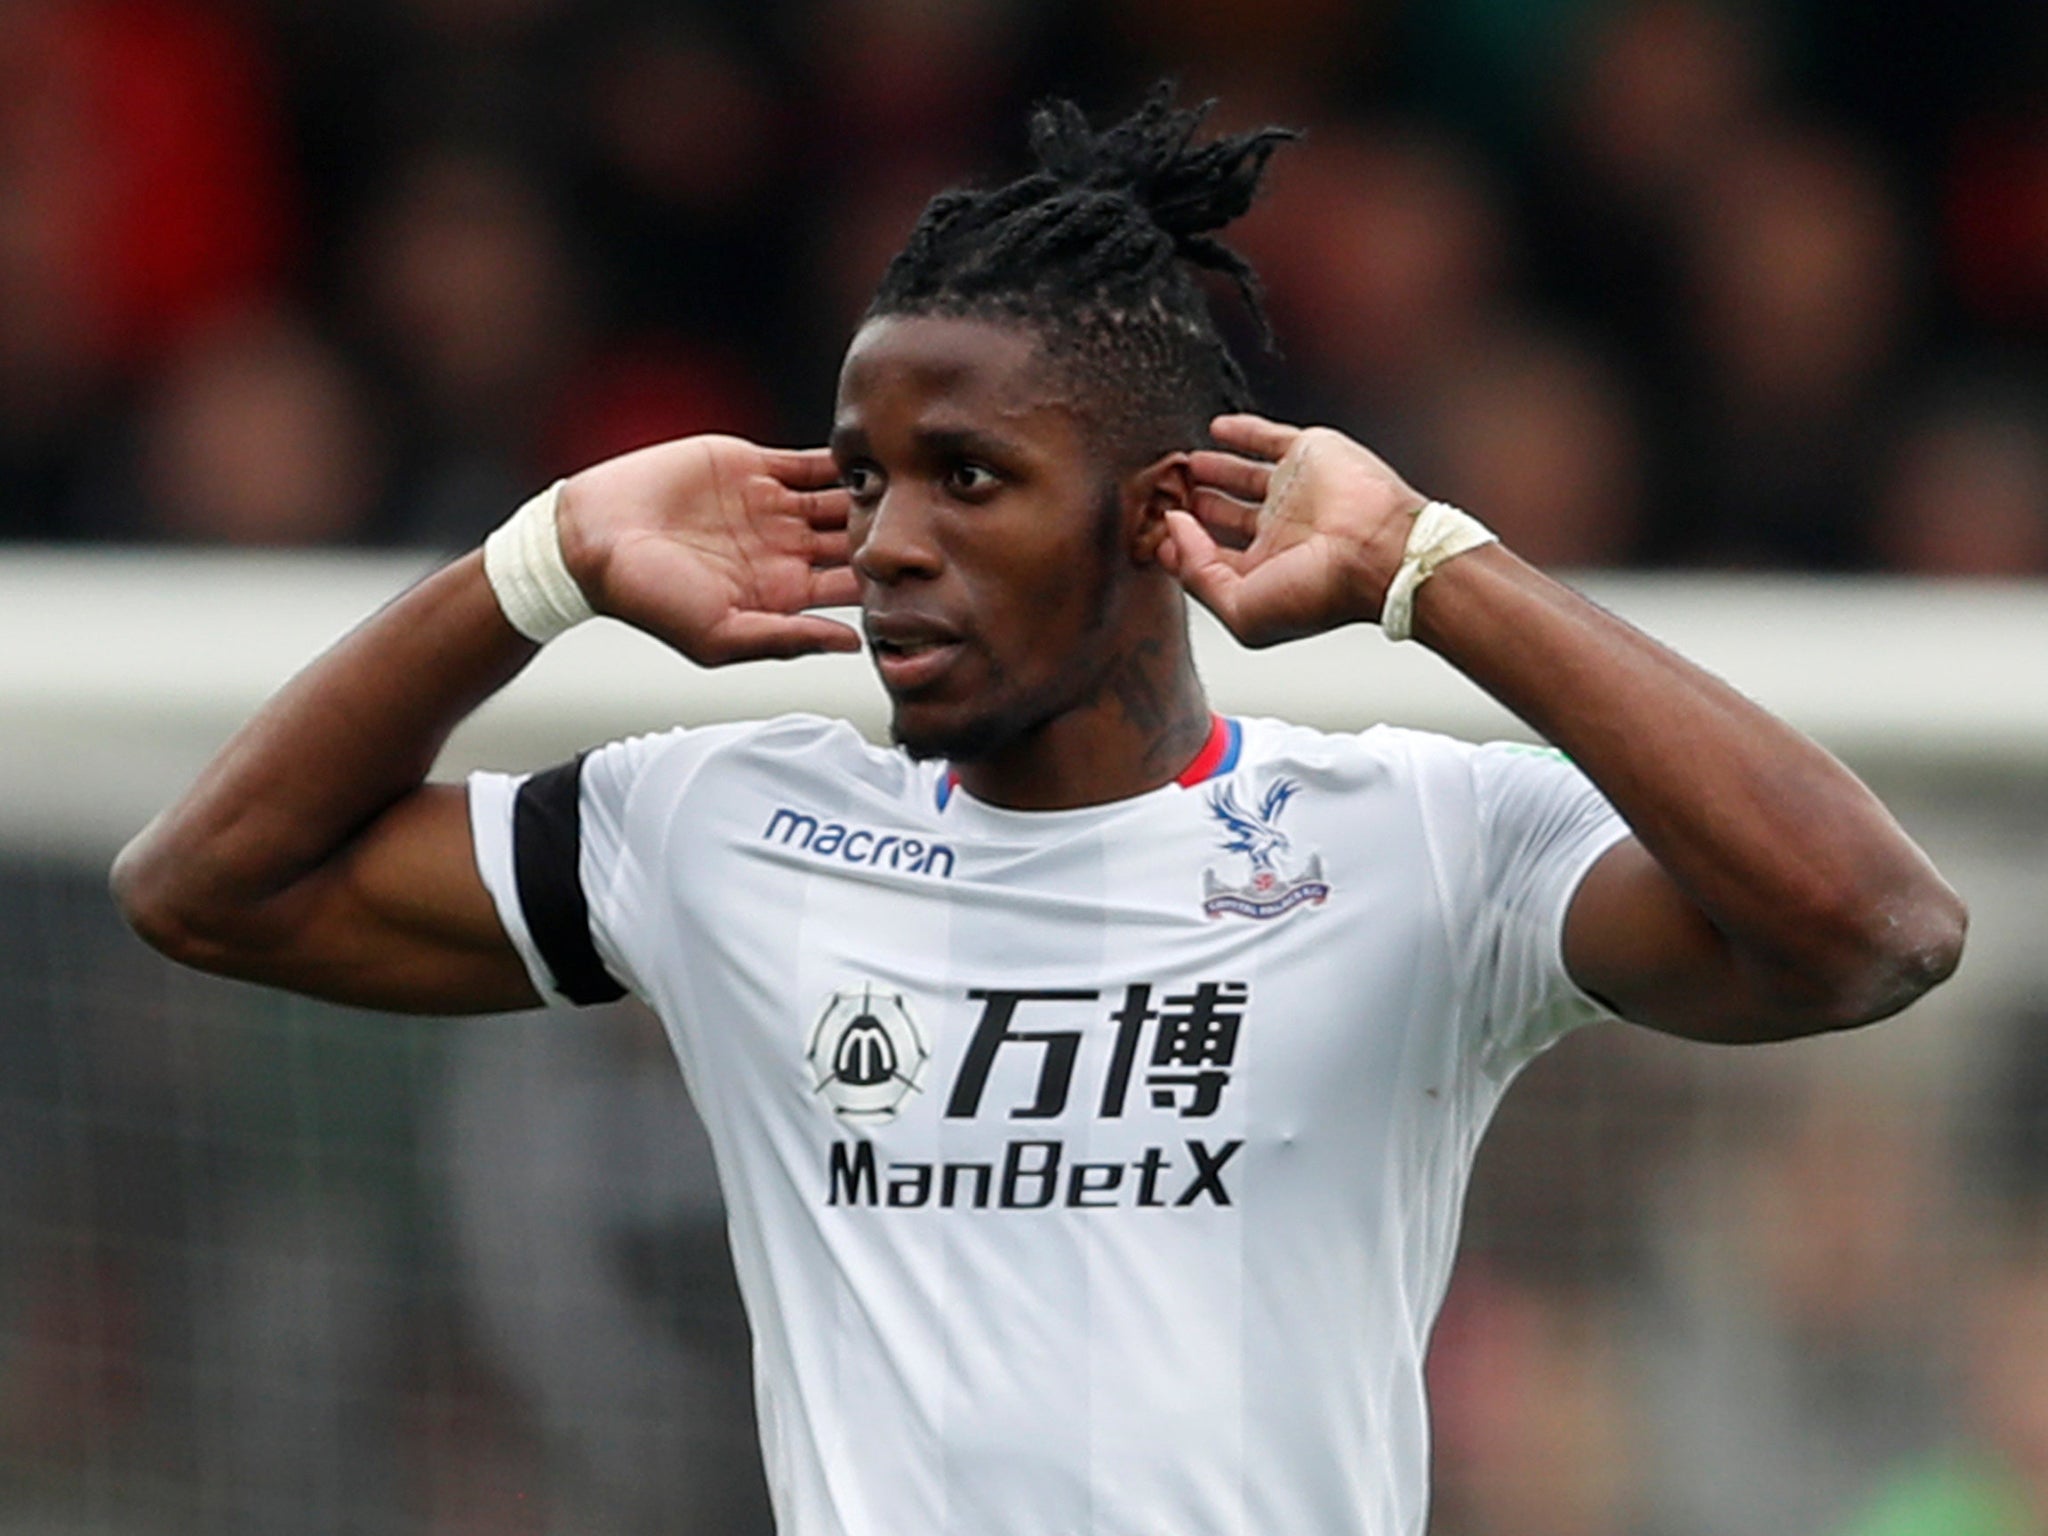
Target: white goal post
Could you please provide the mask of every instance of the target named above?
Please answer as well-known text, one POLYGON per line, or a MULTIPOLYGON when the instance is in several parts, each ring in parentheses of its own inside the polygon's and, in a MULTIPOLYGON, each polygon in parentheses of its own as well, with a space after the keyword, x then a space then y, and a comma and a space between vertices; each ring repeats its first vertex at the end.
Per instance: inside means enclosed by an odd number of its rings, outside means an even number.
MULTIPOLYGON (((101 857, 180 790, 218 743, 282 680, 427 568, 421 556, 202 554, 143 549, 107 553, 13 549, 0 564, 0 848, 101 857)), ((2031 584, 1940 584, 1899 579, 1601 576, 1580 583, 1595 598, 1728 679, 1866 770, 1991 769, 2048 775, 2048 587, 2031 584)), ((840 656, 703 671, 617 624, 599 622, 567 636, 457 734, 442 768, 538 765, 620 733, 797 709, 848 717, 872 734, 882 729, 885 702, 864 658, 840 656)), ((1260 652, 1244 651, 1197 612, 1199 662, 1218 708, 1351 728, 1382 719, 1470 736, 1527 735, 1526 729, 1420 646, 1394 646, 1367 628, 1260 652)))

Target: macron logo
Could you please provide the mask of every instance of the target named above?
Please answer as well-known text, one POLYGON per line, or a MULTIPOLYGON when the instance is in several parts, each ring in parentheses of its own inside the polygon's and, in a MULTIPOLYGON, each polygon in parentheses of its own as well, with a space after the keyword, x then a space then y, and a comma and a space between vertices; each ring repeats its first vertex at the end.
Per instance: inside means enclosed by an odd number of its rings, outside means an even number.
POLYGON ((954 850, 944 843, 927 843, 918 838, 886 834, 827 820, 787 807, 777 807, 760 835, 762 839, 818 856, 843 860, 849 864, 951 878, 955 864, 954 850))

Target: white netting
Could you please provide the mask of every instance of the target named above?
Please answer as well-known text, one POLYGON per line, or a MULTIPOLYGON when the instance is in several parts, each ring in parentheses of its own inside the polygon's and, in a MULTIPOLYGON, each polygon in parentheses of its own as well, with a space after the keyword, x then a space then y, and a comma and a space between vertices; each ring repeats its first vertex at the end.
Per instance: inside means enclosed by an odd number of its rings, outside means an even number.
MULTIPOLYGON (((461 1516, 507 1532, 761 1531, 765 1517, 749 1448, 744 1346, 705 1155, 660 1039, 632 1012, 449 1024, 385 1019, 175 973, 124 935, 103 894, 104 860, 278 680, 416 573, 405 561, 127 555, 105 560, 11 552, 0 573, 0 1420, 0 1529, 129 1532, 444 1532, 461 1516)), ((1442 1536, 1751 1536, 1760 1530, 1859 1536, 1859 1512, 1957 1441, 1997 1450, 2015 1402, 2048 1400, 2048 1269, 2013 1262, 2048 1190, 2048 955, 2048 594, 2037 589, 1773 581, 1601 581, 1599 596, 1832 744, 1874 780, 1973 903, 1972 949, 1961 976, 1902 1020, 1862 1035, 1750 1053, 1701 1051, 1615 1027, 1569 1039, 1519 1083, 1481 1161, 1466 1247, 1435 1356, 1442 1536)), ((607 625, 565 640, 457 739, 452 760, 534 765, 621 730, 806 707, 879 725, 880 697, 857 659, 700 672, 607 625)), ((1433 658, 1364 633, 1247 656, 1202 626, 1201 654, 1219 706, 1344 726, 1383 717, 1481 735, 1515 727, 1433 658)))

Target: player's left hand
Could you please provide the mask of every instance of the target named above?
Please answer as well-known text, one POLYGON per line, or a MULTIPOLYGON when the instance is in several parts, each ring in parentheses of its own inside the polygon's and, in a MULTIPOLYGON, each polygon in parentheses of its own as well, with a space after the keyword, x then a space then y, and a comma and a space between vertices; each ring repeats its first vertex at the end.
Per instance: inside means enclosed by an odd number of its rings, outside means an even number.
POLYGON ((1161 545, 1160 561, 1245 644, 1257 647, 1323 632, 1349 623, 1377 621, 1388 585, 1401 564, 1414 514, 1427 500, 1378 457, 1344 434, 1326 427, 1302 428, 1243 413, 1215 418, 1211 433, 1221 448, 1192 453, 1193 510, 1168 512, 1169 538, 1161 545))

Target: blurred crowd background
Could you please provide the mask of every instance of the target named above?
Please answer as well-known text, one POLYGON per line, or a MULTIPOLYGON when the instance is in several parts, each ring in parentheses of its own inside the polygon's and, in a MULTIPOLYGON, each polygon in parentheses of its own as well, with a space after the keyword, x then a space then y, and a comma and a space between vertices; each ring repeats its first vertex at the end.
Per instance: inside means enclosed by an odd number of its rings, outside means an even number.
POLYGON ((1017 165, 1027 104, 1050 91, 1119 111, 1162 73, 1224 101, 1217 122, 1283 121, 1310 129, 1238 236, 1264 272, 1286 351, 1257 367, 1273 410, 1357 431, 1432 490, 1482 509, 1516 545, 1544 563, 2021 573, 2048 570, 2048 67, 2039 0, 1753 0, 315 0, 10 0, 0 8, 0 535, 18 539, 465 546, 548 479, 622 448, 704 427, 804 443, 822 438, 839 348, 920 205, 939 186, 1017 165))
MULTIPOLYGON (((1018 164, 1024 111, 1048 91, 1118 112, 1162 73, 1223 99, 1217 122, 1305 125, 1237 239, 1263 270, 1284 353, 1239 344, 1274 412, 1342 425, 1548 565, 2020 577, 2048 574, 2048 14, 2038 0, 1723 3, 1686 0, 0 0, 0 540, 82 544, 464 548, 545 481, 609 453, 701 428, 807 443, 823 435, 838 354, 882 267, 932 190, 1018 164)), ((449 1024, 382 1019, 174 973, 118 930, 95 867, 5 853, 0 882, 0 1534, 764 1533, 743 1332, 705 1151, 658 1030, 632 1009, 449 1024)), ((1616 1026, 1567 1040, 1518 1085, 1482 1159, 1465 1254, 1434 1348, 1441 1536, 2048 1536, 2048 847, 2039 775, 1880 783, 1979 908, 1973 963, 1956 986, 1876 1037, 1737 1055, 1682 1047, 1616 1026)))

